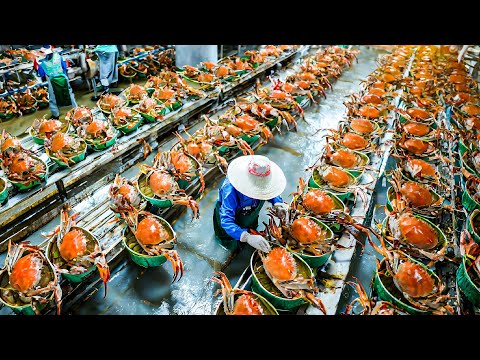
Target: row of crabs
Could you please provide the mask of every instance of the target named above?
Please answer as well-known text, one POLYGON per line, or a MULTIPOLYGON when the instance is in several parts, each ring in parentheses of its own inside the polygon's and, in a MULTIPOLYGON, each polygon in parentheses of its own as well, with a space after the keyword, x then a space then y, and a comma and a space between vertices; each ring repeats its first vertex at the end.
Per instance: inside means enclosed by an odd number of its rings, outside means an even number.
MULTIPOLYGON (((253 153, 249 145, 241 139, 234 138, 221 126, 212 124, 207 117, 205 128, 193 135, 190 139, 203 139, 199 153, 182 139, 173 150, 156 154, 152 167, 141 163, 139 177, 133 181, 117 176, 110 189, 110 208, 121 218, 125 220, 124 243, 135 261, 138 257, 159 258, 171 261, 174 271, 174 281, 181 278, 183 271, 183 264, 174 247, 176 240, 175 233, 167 221, 144 210, 146 206, 146 200, 160 207, 166 207, 175 204, 189 205, 193 212, 193 217, 198 217, 198 205, 191 197, 185 194, 185 189, 195 177, 200 179, 200 194, 204 188, 202 165, 190 152, 198 156, 201 161, 206 164, 210 158, 222 168, 226 168, 226 160, 218 154, 217 148, 239 148, 245 153, 253 153), (127 237, 133 234, 135 244, 127 243, 127 237)), ((109 269, 99 243, 95 236, 87 230, 74 225, 79 213, 69 217, 67 206, 61 212, 61 224, 52 232, 46 235, 50 240, 46 253, 38 247, 25 242, 15 245, 10 244, 4 270, 1 277, 2 289, 0 296, 1 301, 15 309, 26 308, 37 314, 54 295, 60 312, 61 290, 58 279, 58 273, 62 273, 69 281, 80 282, 97 267, 105 286, 109 276, 109 269)), ((12 162, 24 161, 32 153, 22 147, 19 140, 4 133, 2 139, 2 164, 10 168, 12 162)), ((66 117, 75 124, 89 125, 95 122, 90 109, 83 107, 70 110, 66 117)), ((61 131, 53 133, 44 130, 47 149, 50 140, 59 134, 67 134, 61 131)), ((178 88, 182 88, 182 81, 174 72, 172 78, 178 88)), ((112 106, 112 114, 119 108, 112 106)), ((45 120, 44 127, 52 123, 45 120)), ((146 263, 138 262, 144 267, 146 263)), ((16 170, 16 164, 12 170, 16 170)))
POLYGON ((464 224, 460 237, 460 253, 463 257, 457 270, 456 277, 458 287, 468 302, 476 307, 480 307, 480 216, 480 119, 480 95, 478 89, 478 84, 469 73, 464 62, 456 63, 452 61, 448 65, 444 75, 448 80, 448 86, 444 86, 445 96, 445 103, 448 107, 452 124, 455 128, 458 138, 457 146, 462 176, 461 181, 462 199, 461 203, 463 207, 462 211, 465 216, 464 224))
MULTIPOLYGON (((394 110, 401 115, 395 125, 394 150, 393 156, 398 159, 397 170, 393 171, 386 212, 387 216, 382 226, 382 233, 376 234, 382 246, 378 246, 368 237, 369 241, 376 250, 385 257, 378 265, 375 282, 380 301, 373 301, 359 282, 348 282, 356 288, 360 297, 347 307, 346 313, 351 313, 354 304, 358 302, 363 306, 362 314, 430 313, 438 314, 453 313, 453 308, 448 304, 449 296, 444 294, 446 286, 437 275, 419 260, 426 259, 432 264, 446 259, 447 240, 439 228, 421 215, 439 216, 442 211, 451 211, 448 206, 443 206, 443 198, 437 194, 446 193, 449 189, 444 177, 440 175, 439 168, 448 163, 437 147, 443 133, 434 130, 438 123, 437 115, 441 110, 435 91, 435 86, 458 91, 454 76, 459 74, 452 56, 444 55, 443 63, 435 65, 435 47, 421 47, 417 50, 414 64, 408 77, 404 79, 401 75, 412 52, 410 47, 398 47, 392 55, 384 58, 382 66, 369 77, 363 94, 353 97, 346 105, 348 109, 347 120, 335 134, 333 147, 327 144, 327 150, 317 170, 319 182, 312 175, 311 184, 321 185, 337 191, 348 184, 351 173, 340 166, 352 168, 360 162, 359 150, 375 150, 373 145, 359 138, 378 130, 379 121, 386 125, 386 110, 394 110), (387 99, 396 95, 395 90, 402 87, 404 91, 402 98, 404 109, 384 105, 387 99), (348 134, 359 135, 358 141, 350 141, 348 134), (448 77, 443 85, 440 77, 446 73, 448 77)), ((320 245, 331 246, 325 238, 329 232, 312 218, 302 216, 302 210, 316 216, 335 207, 332 194, 318 189, 308 189, 305 194, 303 179, 290 206, 287 219, 280 219, 280 229, 272 218, 267 229, 270 236, 291 249, 300 248, 303 253, 322 254, 320 245), (319 239, 317 243, 310 241, 315 238, 319 239), (303 240, 303 246, 298 246, 303 240)), ((465 242, 465 232, 461 240, 467 245, 462 252, 476 256, 471 259, 465 258, 464 272, 478 277, 479 267, 478 255, 480 251, 478 246, 472 242, 465 242)), ((231 287, 223 274, 215 280, 223 284, 225 313, 242 313, 246 299, 239 306, 239 311, 233 311, 234 300, 231 287)), ((337 214, 336 222, 345 223, 345 216, 339 219, 337 214)), ((456 94, 449 99, 458 99, 462 96, 456 94)), ((468 125, 474 122, 470 113, 468 125)), ((477 286, 476 302, 480 300, 477 286)), ((467 104, 470 110, 477 105, 467 104)), ((247 301, 251 308, 252 299, 247 301)))
MULTIPOLYGON (((306 225, 308 230, 309 226, 311 227, 312 224, 305 220, 308 220, 306 219, 296 219, 298 220, 302 220, 295 223, 296 225, 297 233, 299 230, 300 229, 305 229, 305 227, 306 225), (302 224, 302 227, 298 227, 297 224, 302 224)), ((312 252, 315 251, 315 246, 308 245, 310 246, 306 247, 312 252)), ((271 232, 276 233, 275 229, 274 228, 271 232)), ((306 198, 308 203, 308 201, 309 197, 307 196, 306 198)), ((309 195, 309 193, 306 194, 309 195)), ((317 200, 319 199, 314 199, 317 200)), ((155 166, 155 163, 154 164, 155 166)), ((318 207, 318 204, 317 205, 318 207)), ((314 233, 315 235, 315 232, 314 233)))
MULTIPOLYGON (((316 269, 326 263, 335 249, 343 247, 337 243, 337 235, 345 230, 357 236, 354 229, 369 233, 369 229, 355 222, 349 214, 349 210, 338 196, 324 188, 320 188, 311 177, 308 188, 302 178, 289 206, 286 216, 280 216, 271 209, 269 211, 270 220, 262 234, 268 238, 275 247, 267 254, 258 251, 252 255, 252 269, 254 280, 251 291, 233 288, 224 274, 217 271, 213 280, 221 285, 224 314, 272 314, 272 306, 285 310, 291 306, 284 303, 302 299, 294 304, 309 303, 326 313, 325 305, 315 295, 319 290, 315 283, 313 271, 305 271, 305 268, 316 269), (262 273, 267 276, 262 278, 262 273)), ((330 79, 338 77, 344 68, 351 66, 356 57, 357 51, 343 49, 339 47, 328 47, 304 59, 297 73, 288 77, 285 83, 273 81, 272 95, 283 92, 286 96, 281 97, 286 100, 291 96, 304 96, 313 101, 320 96, 325 96, 325 90, 330 86, 330 79), (299 83, 305 86, 300 87, 299 83)), ((303 115, 303 111, 298 111, 299 115, 303 115)), ((256 90, 257 95, 262 90, 256 90)), ((303 100, 296 98, 297 102, 303 100)), ((279 99, 277 95, 272 97, 279 99)), ((331 180, 329 175, 326 179, 331 180)))
POLYGON ((142 77, 144 78, 151 75, 155 76, 165 68, 170 68, 173 64, 175 60, 175 50, 171 48, 159 52, 151 53, 141 59, 128 61, 119 66, 118 71, 121 76, 130 80, 135 77, 142 77))
POLYGON ((216 63, 212 62, 202 62, 199 67, 195 67, 186 65, 177 69, 177 73, 186 79, 195 83, 204 89, 209 89, 214 86, 218 86, 224 83, 237 80, 242 76, 263 64, 273 62, 285 52, 293 50, 299 45, 268 45, 258 50, 246 50, 242 56, 228 56, 221 59, 216 63))
MULTIPOLYGON (((444 144, 453 141, 453 135, 441 130, 446 128, 440 116, 443 110, 442 94, 446 103, 467 101, 474 98, 472 94, 462 95, 463 88, 458 87, 459 82, 458 75, 464 72, 464 65, 456 63, 456 55, 433 46, 419 46, 416 50, 412 66, 407 77, 397 79, 395 86, 404 90, 401 96, 402 105, 394 109, 399 115, 395 122, 392 157, 396 160, 396 169, 390 172, 392 187, 387 190, 386 217, 380 226, 382 234, 377 234, 381 245, 371 244, 385 258, 378 263, 374 281, 375 290, 382 301, 377 303, 368 298, 360 283, 353 284, 361 296, 357 301, 363 305, 362 314, 378 313, 445 314, 454 314, 447 287, 434 270, 437 263, 447 260, 457 262, 445 255, 447 248, 455 245, 448 240, 441 228, 452 233, 452 226, 438 220, 451 218, 452 207, 446 204, 444 199, 449 196, 453 174, 448 170, 452 160, 443 155, 444 144), (439 89, 443 89, 443 95, 439 89)), ((395 57, 396 52, 412 53, 410 48, 399 48, 391 55, 395 57)), ((347 313, 353 309, 352 304, 347 307, 347 313)))
MULTIPOLYGON (((160 207, 170 206, 174 204, 188 205, 193 211, 193 218, 197 215, 198 206, 192 198, 184 194, 184 189, 180 189, 180 181, 187 180, 188 185, 193 178, 199 177, 201 185, 200 193, 203 189, 201 168, 217 165, 224 172, 228 164, 222 155, 229 154, 230 149, 240 149, 244 154, 253 153, 249 144, 261 137, 262 141, 268 141, 270 131, 266 124, 271 120, 270 126, 276 126, 275 117, 288 118, 287 125, 295 124, 293 115, 285 110, 280 110, 284 104, 264 96, 247 101, 237 102, 215 120, 204 115, 205 126, 191 135, 186 130, 187 140, 177 133, 178 143, 174 145, 170 151, 157 154, 154 159, 152 166, 142 164, 139 176, 132 182, 117 176, 115 186, 111 188, 111 197, 116 200, 112 207, 126 222, 129 227, 134 229, 137 223, 135 214, 140 215, 144 221, 153 221, 160 225, 162 219, 142 210, 141 197, 146 199, 153 205, 160 207), (256 122, 255 131, 244 127, 244 123, 256 122)), ((295 292, 284 284, 278 284, 288 297, 296 297, 303 295, 318 304, 311 292, 295 292)), ((176 256, 170 256, 175 274, 183 269, 178 253, 169 248, 170 253, 176 256)), ((139 244, 145 253, 151 256, 163 256, 165 252, 150 253, 144 244, 139 244)), ((155 245, 171 246, 173 241, 169 239, 161 241, 161 237, 155 237, 159 242, 155 245)), ((271 266, 282 263, 281 258, 275 257, 276 250, 272 255, 271 266)), ((288 109, 297 110, 295 99, 289 99, 291 105, 288 109)), ((314 285, 311 279, 302 285, 308 289, 314 285)), ((134 262, 139 249, 135 251, 129 250, 134 262)), ((129 244, 135 249, 135 243, 129 244)))
MULTIPOLYGON (((68 111, 64 120, 49 119, 43 118, 35 119, 30 130, 30 134, 35 142, 44 145, 45 151, 50 158, 61 167, 71 166, 85 159, 88 147, 98 150, 103 150, 114 145, 119 133, 127 134, 133 132, 141 125, 142 121, 151 122, 162 120, 164 115, 169 112, 181 108, 186 100, 205 97, 205 92, 195 89, 187 84, 183 78, 175 72, 165 69, 147 80, 145 86, 131 84, 125 94, 125 99, 114 94, 105 94, 98 100, 97 105, 107 118, 106 120, 93 115, 92 110, 84 106, 77 107, 68 111)), ((1 142, 2 146, 2 157, 7 159, 2 163, 2 167, 8 179, 21 190, 25 190, 40 184, 47 179, 48 168, 45 162, 30 151, 22 147, 19 141, 3 131, 1 142)), ((8 198, 5 183, 2 179, 1 184, 2 195, 0 197, 3 204, 8 198)), ((145 152, 149 151, 148 146, 145 142, 145 152)))
POLYGON ((37 86, 33 88, 0 98, 0 119, 8 120, 14 116, 18 116, 35 112, 36 110, 46 108, 49 102, 49 94, 47 90, 44 86, 37 86))

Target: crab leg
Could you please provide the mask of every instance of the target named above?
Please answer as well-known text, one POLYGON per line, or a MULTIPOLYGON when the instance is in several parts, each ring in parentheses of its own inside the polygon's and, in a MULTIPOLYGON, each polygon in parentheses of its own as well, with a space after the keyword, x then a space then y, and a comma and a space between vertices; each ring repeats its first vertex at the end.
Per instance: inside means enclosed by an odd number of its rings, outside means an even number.
POLYGON ((310 292, 305 291, 301 290, 300 292, 304 298, 310 302, 313 306, 321 311, 325 315, 327 315, 327 312, 324 304, 323 304, 322 300, 317 298, 310 292))
POLYGON ((183 263, 176 250, 169 250, 161 253, 172 263, 172 267, 174 272, 172 283, 176 281, 176 280, 179 281, 183 275, 184 270, 183 265, 183 263), (177 277, 180 272, 180 275, 177 280, 177 277))

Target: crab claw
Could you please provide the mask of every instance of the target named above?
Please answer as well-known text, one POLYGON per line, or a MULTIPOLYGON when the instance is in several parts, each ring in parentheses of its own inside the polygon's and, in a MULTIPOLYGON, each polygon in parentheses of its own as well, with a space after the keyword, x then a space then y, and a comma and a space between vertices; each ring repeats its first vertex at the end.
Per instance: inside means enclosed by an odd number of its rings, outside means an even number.
POLYGON ((110 269, 103 253, 100 254, 100 255, 95 258, 95 264, 99 272, 100 278, 102 279, 105 288, 104 297, 105 298, 107 294, 107 283, 110 277, 110 269))
POLYGON ((137 139, 137 143, 138 142, 142 144, 143 144, 143 150, 144 158, 145 160, 152 151, 152 149, 151 147, 144 138, 139 138, 141 139, 137 139))
POLYGON ((163 255, 172 263, 172 267, 174 274, 172 282, 179 281, 183 275, 184 270, 182 261, 176 250, 170 250, 164 252, 163 255), (180 276, 178 277, 179 272, 180 276))
POLYGON ((262 137, 266 143, 269 139, 273 139, 273 134, 269 128, 265 126, 262 130, 261 133, 262 137))
POLYGON ((327 312, 325 307, 321 299, 316 298, 312 293, 303 291, 304 296, 313 306, 321 311, 325 315, 327 315, 327 312))

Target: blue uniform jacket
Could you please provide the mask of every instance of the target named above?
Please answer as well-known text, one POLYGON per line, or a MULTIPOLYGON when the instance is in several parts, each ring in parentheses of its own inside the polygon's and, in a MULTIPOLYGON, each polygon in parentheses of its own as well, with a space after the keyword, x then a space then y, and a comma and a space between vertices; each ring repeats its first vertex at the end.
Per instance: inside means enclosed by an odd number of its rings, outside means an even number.
MULTIPOLYGON (((65 75, 68 77, 68 75, 67 70, 68 66, 66 62, 62 56, 61 57, 61 65, 63 69, 65 75)), ((44 78, 46 75, 46 74, 42 66, 39 66, 38 69, 38 74, 40 78, 44 78)), ((51 59, 51 56, 47 56, 46 58, 51 59)), ((41 61, 40 64, 38 65, 41 65, 41 61)))
MULTIPOLYGON (((229 181, 227 176, 219 190, 219 197, 218 201, 220 204, 220 209, 219 214, 222 228, 226 231, 226 233, 234 239, 239 240, 242 233, 249 229, 242 228, 235 223, 235 216, 238 211, 248 206, 254 208, 259 205, 259 200, 250 198, 236 190, 229 181)), ((283 202, 281 195, 267 201, 273 204, 273 205, 279 202, 283 202)))

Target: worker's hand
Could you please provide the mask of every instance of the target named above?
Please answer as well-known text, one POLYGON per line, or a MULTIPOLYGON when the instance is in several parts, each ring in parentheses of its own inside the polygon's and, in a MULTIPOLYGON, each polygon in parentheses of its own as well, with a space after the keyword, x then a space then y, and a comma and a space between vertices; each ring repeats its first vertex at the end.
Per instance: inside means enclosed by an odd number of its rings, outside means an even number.
POLYGON ((277 215, 280 219, 285 219, 287 214, 288 209, 288 205, 286 203, 282 202, 278 202, 274 204, 274 210, 277 215))
POLYGON ((270 245, 266 239, 260 235, 253 235, 249 233, 246 231, 244 231, 241 236, 240 239, 241 242, 246 242, 253 247, 261 251, 268 253, 271 249, 270 245))

